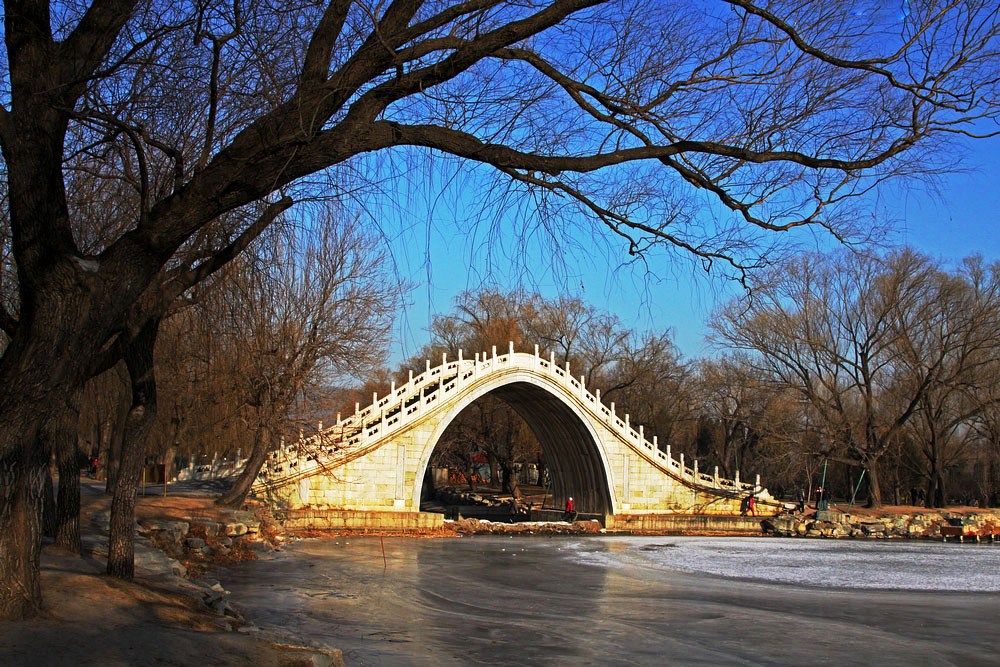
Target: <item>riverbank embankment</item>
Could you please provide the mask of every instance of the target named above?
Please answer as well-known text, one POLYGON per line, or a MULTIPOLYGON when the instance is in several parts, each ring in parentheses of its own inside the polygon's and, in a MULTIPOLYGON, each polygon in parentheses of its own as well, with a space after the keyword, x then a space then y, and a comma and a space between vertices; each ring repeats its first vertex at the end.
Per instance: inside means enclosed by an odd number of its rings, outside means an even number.
POLYGON ((341 651, 296 637, 263 631, 247 619, 222 584, 209 573, 214 565, 268 558, 284 539, 279 530, 250 512, 237 512, 214 506, 213 496, 140 496, 136 508, 135 577, 131 582, 106 576, 109 498, 98 485, 85 483, 80 524, 82 553, 73 553, 45 543, 40 556, 43 615, 21 622, 0 622, 0 655, 11 665, 259 665, 290 667, 343 667, 341 651))

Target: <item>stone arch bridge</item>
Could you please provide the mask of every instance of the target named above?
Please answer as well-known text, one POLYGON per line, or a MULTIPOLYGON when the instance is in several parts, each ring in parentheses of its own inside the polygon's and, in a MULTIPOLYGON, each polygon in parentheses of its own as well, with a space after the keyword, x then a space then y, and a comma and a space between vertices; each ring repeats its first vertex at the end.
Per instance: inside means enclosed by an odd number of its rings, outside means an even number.
POLYGON ((544 451, 552 485, 552 498, 559 507, 572 495, 578 512, 603 516, 608 529, 641 531, 711 526, 723 517, 738 515, 741 499, 754 492, 761 514, 774 514, 779 506, 759 483, 718 477, 718 470, 700 470, 696 460, 688 467, 682 454, 674 459, 668 447, 662 452, 655 436, 649 441, 642 427, 632 428, 628 414, 618 416, 614 403, 603 405, 598 389, 592 394, 570 370, 537 353, 516 353, 511 343, 506 354, 476 354, 473 359, 442 360, 435 368, 427 361, 425 371, 380 398, 374 395, 372 404, 345 418, 307 438, 274 452, 259 474, 253 493, 267 497, 289 522, 302 527, 372 529, 425 529, 440 526, 442 515, 420 512, 422 481, 436 443, 453 419, 474 401, 490 393, 509 404, 533 430, 544 451))

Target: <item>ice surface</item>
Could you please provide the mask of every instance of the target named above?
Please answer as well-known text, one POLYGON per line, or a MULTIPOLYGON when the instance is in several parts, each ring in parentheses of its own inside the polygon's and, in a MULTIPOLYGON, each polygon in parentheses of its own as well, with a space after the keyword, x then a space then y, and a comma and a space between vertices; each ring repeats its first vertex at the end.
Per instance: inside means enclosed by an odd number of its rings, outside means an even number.
POLYGON ((362 538, 305 541, 291 546, 275 560, 241 564, 218 573, 234 604, 264 630, 293 633, 301 641, 315 641, 342 649, 349 666, 556 666, 601 665, 767 666, 774 665, 914 667, 999 664, 998 642, 1000 546, 818 540, 734 538, 482 537, 454 539, 362 538))
POLYGON ((725 539, 684 537, 661 538, 628 538, 623 541, 613 538, 600 548, 579 544, 575 552, 576 560, 613 568, 640 567, 658 571, 674 571, 811 586, 857 589, 875 589, 965 591, 1000 591, 1000 545, 872 540, 829 540, 754 538, 725 539))

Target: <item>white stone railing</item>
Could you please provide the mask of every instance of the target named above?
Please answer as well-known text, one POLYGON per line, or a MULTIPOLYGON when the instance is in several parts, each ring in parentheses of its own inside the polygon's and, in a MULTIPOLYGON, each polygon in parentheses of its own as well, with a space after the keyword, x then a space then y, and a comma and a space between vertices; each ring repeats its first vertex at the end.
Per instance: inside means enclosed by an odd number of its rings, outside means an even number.
POLYGON ((700 471, 697 460, 688 468, 681 453, 679 459, 672 458, 669 444, 665 452, 659 449, 657 436, 650 441, 646 439, 643 426, 632 428, 629 413, 619 418, 613 402, 608 406, 602 403, 599 388, 592 394, 585 386, 584 377, 573 378, 568 361, 563 368, 555 362, 554 354, 547 359, 540 356, 537 344, 533 353, 515 353, 511 342, 506 354, 498 355, 494 345, 491 355, 476 353, 473 359, 465 359, 461 350, 457 359, 450 361, 443 354, 441 364, 433 368, 427 359, 425 371, 415 377, 411 370, 408 381, 399 387, 393 382, 389 393, 383 398, 374 393, 372 403, 363 409, 356 402, 354 414, 342 419, 338 413, 335 425, 325 429, 320 422, 316 435, 306 438, 301 435, 298 442, 274 452, 260 474, 258 483, 270 486, 284 484, 333 468, 363 455, 379 446, 383 440, 405 428, 442 404, 462 387, 488 378, 497 371, 522 370, 545 376, 565 388, 583 408, 646 459, 683 483, 705 489, 729 493, 742 493, 763 490, 758 475, 754 483, 741 482, 738 470, 734 479, 719 478, 717 466, 710 475, 700 471))

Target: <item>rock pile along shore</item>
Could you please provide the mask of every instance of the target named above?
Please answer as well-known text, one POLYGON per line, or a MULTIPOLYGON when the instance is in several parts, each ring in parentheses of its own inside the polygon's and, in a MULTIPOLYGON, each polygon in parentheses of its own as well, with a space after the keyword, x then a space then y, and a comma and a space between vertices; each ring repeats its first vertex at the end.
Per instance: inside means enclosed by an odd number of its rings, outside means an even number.
POLYGON ((762 520, 764 533, 786 537, 870 538, 949 539, 968 541, 1000 541, 1000 510, 985 510, 974 512, 933 511, 877 515, 854 515, 833 509, 817 511, 813 514, 786 514, 762 520))
MULTIPOLYGON (((255 558, 255 554, 271 551, 273 547, 261 534, 261 522, 252 512, 231 510, 224 513, 228 516, 209 518, 188 517, 183 519, 144 517, 135 522, 136 535, 134 543, 136 570, 155 576, 176 577, 179 589, 201 600, 210 609, 221 616, 239 619, 239 615, 232 609, 227 600, 229 593, 217 581, 188 578, 191 565, 199 572, 212 563, 236 562, 255 558)), ((91 514, 91 522, 96 530, 82 534, 83 550, 103 559, 107 557, 110 510, 101 510, 91 514)))

